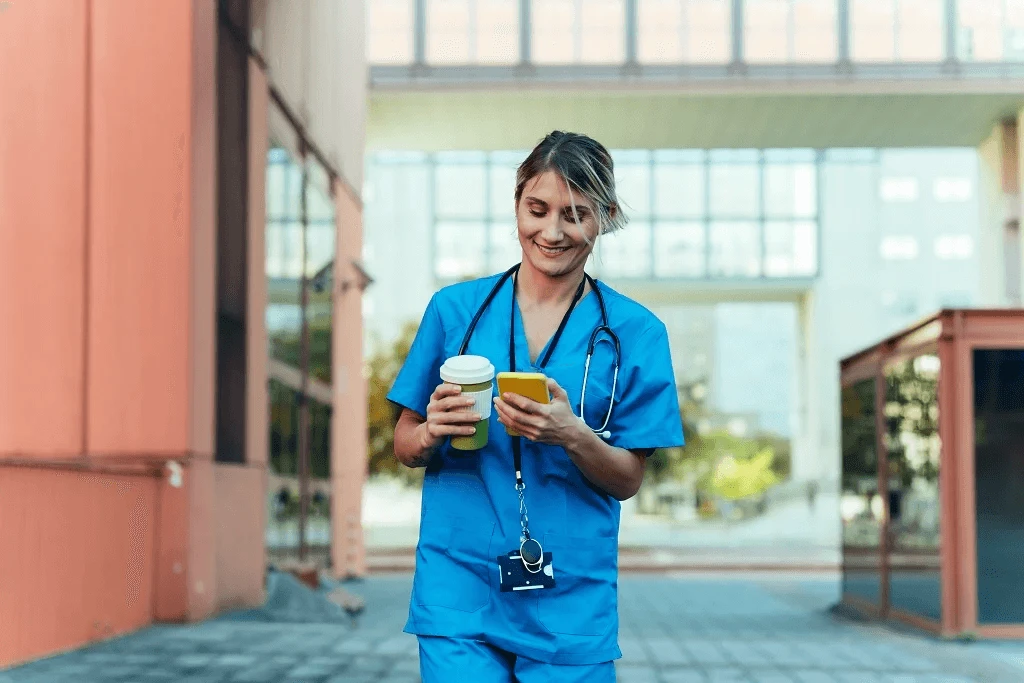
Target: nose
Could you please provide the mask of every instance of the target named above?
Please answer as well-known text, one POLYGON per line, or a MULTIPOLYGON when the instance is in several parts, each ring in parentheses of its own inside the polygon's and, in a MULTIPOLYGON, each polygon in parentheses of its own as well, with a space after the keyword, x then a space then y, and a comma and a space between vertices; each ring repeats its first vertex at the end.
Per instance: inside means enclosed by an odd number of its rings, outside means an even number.
POLYGON ((560 214, 554 212, 550 212, 540 233, 543 241, 551 245, 560 243, 563 239, 564 233, 560 214))

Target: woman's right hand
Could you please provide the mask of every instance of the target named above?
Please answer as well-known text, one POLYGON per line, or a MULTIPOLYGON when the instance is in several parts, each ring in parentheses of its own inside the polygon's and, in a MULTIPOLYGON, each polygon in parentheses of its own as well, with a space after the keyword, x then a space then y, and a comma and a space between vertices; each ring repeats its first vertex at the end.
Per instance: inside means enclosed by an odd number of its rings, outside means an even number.
POLYGON ((461 396, 461 386, 442 382, 433 392, 427 406, 427 419, 421 426, 421 439, 424 452, 432 450, 447 436, 472 436, 475 432, 475 423, 481 419, 480 415, 471 410, 476 400, 461 396))

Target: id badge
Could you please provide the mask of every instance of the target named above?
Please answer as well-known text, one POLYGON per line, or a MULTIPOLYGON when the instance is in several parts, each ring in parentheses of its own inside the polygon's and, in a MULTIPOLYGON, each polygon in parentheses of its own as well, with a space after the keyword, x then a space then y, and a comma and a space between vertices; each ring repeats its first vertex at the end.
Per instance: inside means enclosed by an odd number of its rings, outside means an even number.
POLYGON ((552 559, 552 554, 548 552, 543 552, 543 560, 539 571, 532 572, 527 569, 519 550, 518 549, 497 557, 500 591, 505 592, 535 590, 555 587, 552 559))

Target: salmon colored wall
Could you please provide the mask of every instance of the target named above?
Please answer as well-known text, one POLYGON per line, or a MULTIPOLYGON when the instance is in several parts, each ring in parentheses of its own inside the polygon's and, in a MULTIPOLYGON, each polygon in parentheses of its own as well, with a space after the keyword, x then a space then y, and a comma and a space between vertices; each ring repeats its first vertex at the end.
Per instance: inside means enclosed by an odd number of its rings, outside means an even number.
POLYGON ((186 557, 186 575, 187 599, 186 618, 190 621, 201 620, 213 615, 216 601, 216 560, 215 551, 216 521, 215 514, 217 493, 214 477, 214 463, 206 459, 198 459, 191 462, 188 469, 188 513, 186 518, 188 526, 188 549, 186 557))
POLYGON ((92 70, 90 168, 88 319, 88 405, 98 407, 89 410, 87 426, 88 450, 94 453, 182 453, 189 448, 190 296, 192 279, 191 190, 193 132, 191 118, 192 2, 148 2, 142 12, 136 0, 104 0, 91 3, 92 70))
POLYGON ((216 610, 261 605, 265 599, 264 582, 266 555, 264 532, 266 511, 266 469, 260 466, 216 465, 214 471, 216 494, 215 506, 216 610))
POLYGON ((82 447, 83 393, 83 299, 85 212, 86 9, 86 3, 53 1, 13 3, 0 19, 0 147, 0 456, 36 457, 78 455, 82 447))
POLYGON ((151 476, 123 476, 21 467, 0 468, 0 616, 0 667, 37 656, 80 646, 88 641, 124 633, 148 624, 152 615, 154 538, 157 479, 151 476), (89 614, 89 619, 72 617, 89 614))
POLYGON ((362 212, 360 204, 343 183, 336 181, 334 187, 335 195, 337 234, 334 303, 334 329, 344 332, 332 335, 333 371, 333 406, 331 440, 332 502, 332 554, 333 570, 338 577, 366 575, 366 566, 361 522, 362 490, 367 474, 367 388, 363 370, 363 353, 362 294, 359 276, 351 261, 361 261, 362 241, 362 212))
MULTIPOLYGON (((265 205, 266 162, 269 142, 268 122, 269 96, 267 77, 259 66, 250 58, 248 95, 249 99, 248 256, 248 311, 262 312, 266 310, 267 298, 265 235, 266 226, 265 205)), ((247 447, 246 460, 249 464, 266 466, 268 461, 269 439, 269 418, 267 334, 264 314, 250 314, 247 320, 247 381, 246 414, 247 428, 246 441, 247 447)))

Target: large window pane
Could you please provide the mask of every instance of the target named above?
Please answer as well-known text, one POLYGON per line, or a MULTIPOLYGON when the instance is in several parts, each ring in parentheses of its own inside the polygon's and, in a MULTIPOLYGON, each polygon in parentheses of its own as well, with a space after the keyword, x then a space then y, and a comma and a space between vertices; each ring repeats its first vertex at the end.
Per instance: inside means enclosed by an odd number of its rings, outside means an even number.
POLYGON ((495 164, 490 167, 490 211, 493 218, 513 220, 515 216, 515 198, 516 166, 495 164))
POLYGON ((881 607, 880 541, 884 508, 878 488, 878 467, 875 398, 876 385, 874 379, 866 379, 841 389, 841 426, 842 474, 840 508, 842 527, 843 575, 842 592, 858 598, 881 607))
POLYGON ((645 63, 727 63, 731 58, 731 0, 638 0, 638 59, 645 63))
POLYGON ((414 23, 413 0, 369 0, 367 7, 367 57, 370 64, 407 64, 413 62, 413 27, 414 23))
POLYGON ((490 253, 489 272, 494 273, 506 270, 522 260, 522 251, 515 222, 503 222, 490 225, 490 253))
POLYGON ((1024 602, 1019 598, 1024 584, 1024 455, 1024 349, 979 349, 973 351, 975 450, 975 488, 977 548, 978 621, 982 624, 1024 624, 1024 602))
POLYGON ((752 222, 713 222, 710 227, 711 259, 709 266, 709 275, 721 277, 758 277, 761 273, 761 237, 758 223, 752 222))
POLYGON ((648 217, 651 212, 650 194, 651 190, 651 176, 649 164, 625 163, 627 164, 616 164, 616 189, 618 197, 626 214, 632 218, 637 219, 648 217))
POLYGON ((658 222, 655 227, 655 276, 669 278, 676 277, 697 278, 706 276, 705 260, 706 254, 705 227, 703 223, 693 222, 658 222))
POLYGON ((850 30, 850 51, 852 60, 860 62, 896 62, 895 14, 893 0, 850 0, 849 6, 850 16, 849 22, 850 30))
POLYGON ((756 217, 760 210, 760 177, 759 168, 756 162, 726 162, 713 162, 710 169, 710 212, 713 217, 756 217))
POLYGON ((1017 62, 1024 61, 1024 0, 970 0, 970 2, 959 2, 957 6, 959 27, 958 42, 959 58, 964 61, 985 62, 1017 62))
POLYGON ((436 223, 435 244, 435 273, 438 278, 447 279, 460 279, 484 275, 487 254, 486 247, 486 229, 484 224, 475 222, 441 222, 436 223))
POLYGON ((624 27, 625 9, 623 0, 532 0, 531 15, 532 45, 532 60, 537 63, 571 64, 576 63, 612 64, 622 63, 625 58, 624 27))
POLYGON ((838 56, 837 43, 837 8, 835 0, 793 0, 793 20, 792 61, 808 63, 827 63, 834 62, 838 56))
POLYGON ((764 170, 764 184, 765 214, 770 217, 787 218, 812 217, 816 214, 817 206, 816 168, 814 164, 790 163, 792 164, 767 164, 764 170))
POLYGON ((744 7, 744 58, 750 62, 760 62, 783 63, 791 61, 792 53, 792 33, 791 29, 792 11, 790 0, 746 0, 744 7))
POLYGON ((701 164, 669 164, 657 162, 654 169, 654 211, 659 218, 680 218, 685 217, 698 218, 703 217, 706 209, 705 166, 701 164))
POLYGON ((765 224, 765 250, 764 275, 771 277, 807 277, 815 275, 817 271, 817 236, 816 223, 809 221, 770 221, 765 224))
POLYGON ((472 218, 479 218, 486 215, 487 180, 485 164, 472 163, 454 164, 438 164, 435 170, 435 211, 438 217, 449 218, 461 217, 472 218))
POLYGON ((945 26, 943 0, 899 0, 897 14, 897 46, 898 60, 902 62, 938 62, 943 60, 945 55, 944 34, 945 26))
POLYGON ((886 399, 885 412, 887 427, 886 444, 889 472, 889 530, 890 602, 893 608, 937 620, 941 618, 940 550, 940 500, 939 483, 941 446, 938 431, 938 387, 939 357, 932 353, 894 364, 886 370, 886 399))
POLYGON ((651 273, 651 227, 649 223, 634 221, 618 232, 605 235, 599 238, 597 246, 597 253, 602 274, 609 277, 649 277, 651 273))
POLYGON ((469 64, 473 63, 504 64, 515 63, 518 59, 518 0, 426 0, 426 57, 428 62, 436 64, 469 64))
POLYGON ((944 15, 943 0, 850 0, 851 57, 854 61, 869 62, 937 62, 944 58, 944 15))

